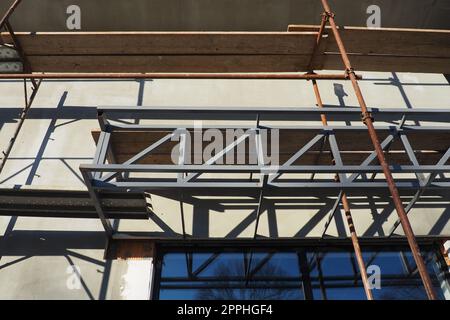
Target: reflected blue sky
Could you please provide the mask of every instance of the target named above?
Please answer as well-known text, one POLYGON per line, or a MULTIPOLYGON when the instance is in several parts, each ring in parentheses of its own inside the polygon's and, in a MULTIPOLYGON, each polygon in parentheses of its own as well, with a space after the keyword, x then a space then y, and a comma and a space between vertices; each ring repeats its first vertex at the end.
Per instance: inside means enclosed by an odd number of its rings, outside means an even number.
MULTIPOLYGON (((279 300, 300 300, 308 297, 337 300, 342 299, 361 300, 366 299, 354 255, 351 251, 335 250, 318 251, 304 249, 300 251, 284 252, 247 252, 243 251, 229 252, 201 252, 197 253, 171 252, 164 254, 161 272, 159 299, 215 299, 262 300, 268 299, 279 300)), ((378 265, 381 270, 381 290, 373 289, 374 299, 427 299, 426 293, 423 287, 412 256, 408 251, 377 251, 363 251, 363 257, 367 265, 378 265)), ((425 261, 440 298, 444 299, 436 274, 439 270, 434 252, 424 252, 425 261)))

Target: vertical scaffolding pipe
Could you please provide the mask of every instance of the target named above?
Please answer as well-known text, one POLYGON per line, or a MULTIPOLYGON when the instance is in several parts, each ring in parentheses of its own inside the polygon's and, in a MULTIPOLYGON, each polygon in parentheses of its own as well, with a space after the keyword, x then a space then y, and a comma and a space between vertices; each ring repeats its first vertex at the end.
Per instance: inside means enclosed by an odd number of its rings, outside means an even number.
POLYGON ((423 259, 413 231, 411 225, 407 216, 397 188, 390 169, 385 158, 383 150, 381 147, 376 131, 373 124, 373 120, 369 112, 354 72, 341 37, 334 19, 334 15, 331 11, 327 0, 321 0, 325 13, 327 16, 342 58, 348 76, 352 83, 353 88, 357 97, 362 113, 362 120, 368 128, 369 135, 371 139, 384 174, 387 183, 398 215, 419 272, 426 291, 427 295, 430 300, 436 300, 437 297, 423 259))
MULTIPOLYGON (((348 227, 350 232, 352 242, 360 273, 366 296, 368 300, 373 300, 372 292, 369 284, 367 272, 358 238, 354 225, 349 202, 347 197, 345 193, 342 193, 341 201, 343 205, 344 210, 348 227)), ((319 48, 324 31, 328 20, 328 16, 324 13, 322 16, 321 23, 311 59, 309 63, 309 69, 311 73, 313 71, 313 67, 314 59, 316 55, 319 48)), ((317 82, 314 78, 312 82, 318 108, 323 108, 323 104, 317 82)), ((327 118, 325 114, 321 114, 321 120, 323 125, 327 127, 328 123, 327 118)), ((336 173, 335 180, 339 182, 340 180, 339 176, 336 173)))
MULTIPOLYGON (((372 292, 370 287, 367 273, 359 242, 355 227, 354 226, 353 220, 348 199, 345 193, 343 193, 341 200, 344 210, 348 227, 350 232, 352 242, 355 254, 360 271, 360 273, 366 296, 368 300, 373 300, 372 292)), ((316 79, 312 81, 316 99, 318 107, 323 109, 323 105, 316 79)), ((322 124, 326 127, 328 124, 327 119, 325 115, 321 114, 322 124)), ((339 177, 337 174, 335 177, 335 181, 340 181, 339 177)))
MULTIPOLYGON (((0 164, 0 174, 4 168, 10 154, 26 118, 28 112, 32 104, 40 86, 42 79, 38 81, 34 79, 30 79, 32 86, 32 92, 29 98, 28 97, 26 78, 24 76, 24 91, 25 103, 24 107, 20 113, 18 123, 12 137, 9 142, 6 150, 2 151, 2 158, 0 164)), ((4 26, 10 34, 13 40, 13 44, 19 55, 22 61, 24 68, 27 72, 31 72, 31 68, 27 59, 26 58, 20 45, 9 22, 9 18, 13 13, 16 8, 21 2, 21 0, 16 0, 9 8, 5 14, 0 21, 0 31, 4 26)))
POLYGON ((28 111, 31 107, 39 88, 42 80, 38 81, 36 85, 32 87, 32 92, 29 98, 27 92, 26 82, 24 79, 24 90, 26 102, 25 106, 22 110, 19 117, 17 125, 11 138, 6 149, 7 150, 2 151, 2 155, 3 157, 0 163, 0 174, 4 168, 16 140, 20 132, 26 118, 28 111))

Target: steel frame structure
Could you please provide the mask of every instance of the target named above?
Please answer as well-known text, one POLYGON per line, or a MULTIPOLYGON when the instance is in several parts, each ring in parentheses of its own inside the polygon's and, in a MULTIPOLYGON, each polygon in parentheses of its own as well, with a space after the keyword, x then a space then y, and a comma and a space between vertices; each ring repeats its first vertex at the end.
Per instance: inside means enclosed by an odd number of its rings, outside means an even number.
MULTIPOLYGON (((378 194, 387 188, 387 183, 381 179, 374 179, 373 175, 382 173, 382 166, 370 164, 376 159, 376 154, 373 150, 360 165, 343 165, 336 132, 366 132, 364 127, 285 125, 260 125, 263 120, 277 119, 278 123, 285 121, 290 122, 294 119, 309 119, 326 115, 342 120, 354 120, 359 112, 353 108, 310 108, 270 108, 237 110, 229 109, 169 108, 98 107, 98 117, 102 131, 99 138, 97 152, 93 164, 80 165, 80 169, 90 192, 98 199, 97 193, 102 190, 134 193, 147 192, 157 193, 175 189, 198 194, 221 194, 227 190, 238 193, 260 190, 267 195, 292 195, 304 193, 304 189, 324 190, 339 194, 329 216, 330 221, 342 200, 342 191, 359 194, 378 194), (205 163, 200 165, 180 164, 136 164, 143 158, 147 157, 157 148, 170 141, 175 134, 195 129, 195 125, 155 125, 114 123, 114 119, 125 114, 130 118, 181 120, 189 116, 196 119, 248 120, 249 118, 258 119, 258 124, 219 126, 215 125, 210 128, 230 128, 247 130, 243 134, 205 163), (261 163, 254 165, 221 165, 215 163, 248 138, 252 132, 256 137, 261 129, 278 130, 317 130, 317 134, 304 145, 299 145, 297 151, 284 163, 277 167, 261 163), (108 156, 111 152, 111 136, 117 131, 137 131, 163 129, 170 132, 123 163, 107 163, 108 156), (326 138, 329 142, 332 155, 337 161, 331 165, 293 165, 294 162, 326 138), (155 173, 167 175, 163 177, 146 176, 140 177, 132 174, 150 174, 155 173), (245 174, 239 178, 233 177, 223 179, 226 174, 245 174), (310 175, 329 174, 329 177, 315 178, 311 179, 310 175), (340 181, 333 178, 335 173, 340 175, 340 181), (298 177, 297 174, 308 174, 308 177, 298 177), (208 178, 200 176, 205 174, 211 174, 208 178), (222 179, 212 175, 220 174, 222 179)), ((372 110, 381 119, 398 120, 399 124, 380 128, 390 132, 381 145, 384 151, 395 141, 401 141, 411 165, 397 165, 389 167, 392 172, 402 174, 406 173, 415 174, 408 177, 398 177, 397 182, 398 189, 415 191, 414 197, 407 207, 407 212, 411 210, 426 190, 431 190, 446 196, 450 183, 443 174, 450 172, 450 166, 446 164, 450 158, 450 148, 441 156, 439 162, 434 165, 423 165, 419 164, 407 136, 413 133, 448 132, 448 126, 412 126, 404 124, 405 119, 416 120, 423 120, 422 115, 431 122, 433 113, 440 115, 433 120, 438 122, 449 121, 450 112, 433 110, 428 113, 423 110, 391 109, 386 111, 372 110), (426 178, 422 174, 430 174, 426 178)), ((265 151, 261 148, 256 148, 256 159, 262 159, 265 151)), ((185 150, 189 148, 185 139, 180 148, 185 150)), ((103 225, 109 225, 107 219, 103 219, 103 225)), ((107 227, 107 231, 112 234, 113 230, 107 227)), ((329 224, 326 224, 324 234, 329 224)))
MULTIPOLYGON (((113 110, 99 109, 100 123, 102 131, 93 165, 82 165, 80 168, 97 212, 109 238, 118 236, 105 215, 99 199, 98 191, 104 189, 117 192, 145 192, 172 189, 192 190, 209 191, 212 187, 237 191, 246 190, 257 190, 260 199, 255 219, 259 222, 264 197, 272 192, 297 193, 301 190, 311 189, 315 190, 334 189, 339 193, 325 229, 324 234, 336 210, 343 204, 351 234, 355 252, 359 260, 360 252, 358 240, 349 208, 347 194, 359 191, 368 192, 381 192, 388 189, 398 215, 398 219, 390 234, 401 224, 410 247, 429 298, 436 299, 435 294, 407 215, 426 190, 433 190, 444 193, 450 184, 443 174, 448 173, 450 169, 446 164, 450 156, 450 149, 445 152, 438 163, 432 166, 419 165, 408 139, 408 132, 420 132, 436 130, 449 130, 447 128, 405 126, 405 120, 415 118, 422 120, 439 112, 439 121, 442 121, 442 115, 448 116, 448 112, 437 110, 390 110, 382 111, 368 108, 358 83, 359 77, 353 68, 336 24, 335 17, 326 0, 321 0, 324 10, 315 48, 311 58, 311 64, 316 55, 327 24, 331 27, 345 69, 344 74, 319 75, 310 70, 305 74, 261 73, 242 74, 234 73, 184 73, 112 74, 108 73, 76 74, 34 74, 9 22, 9 18, 21 1, 16 0, 0 21, 0 29, 6 28, 13 40, 14 48, 18 53, 23 67, 23 74, 1 74, 0 79, 24 79, 25 103, 17 128, 3 157, 0 172, 3 168, 17 136, 40 86, 42 79, 51 78, 61 79, 84 78, 123 78, 226 79, 297 79, 312 80, 319 110, 288 110, 281 108, 257 111, 256 126, 246 127, 258 137, 261 129, 260 123, 262 114, 270 114, 274 115, 306 113, 310 115, 321 115, 322 125, 319 133, 293 156, 292 163, 286 163, 275 172, 261 161, 255 166, 217 166, 212 159, 207 165, 195 166, 182 164, 176 165, 139 165, 134 163, 147 155, 157 146, 150 146, 124 164, 106 164, 109 142, 114 129, 127 130, 151 129, 140 125, 114 125, 105 120, 105 113, 113 110), (358 166, 347 166, 343 165, 335 134, 339 130, 363 130, 363 128, 339 128, 327 125, 328 117, 338 113, 341 117, 353 116, 359 114, 371 139, 374 150, 366 160, 358 166), (316 81, 323 79, 339 79, 351 81, 361 110, 338 110, 323 107, 316 81), (325 139, 330 143, 332 166, 295 166, 291 164, 310 149, 312 145, 325 139), (412 165, 391 166, 386 162, 385 151, 395 139, 401 139, 412 165), (402 117, 397 126, 390 126, 391 134, 381 143, 373 123, 375 116, 386 117, 400 114, 402 117), (204 173, 246 173, 252 177, 249 181, 209 182, 197 177, 204 173), (273 178, 273 175, 299 174, 308 173, 313 177, 318 173, 328 173, 334 177, 330 180, 323 181, 316 179, 309 181, 283 181, 273 178), (153 180, 147 177, 140 181, 131 176, 135 172, 142 173, 164 172, 177 174, 177 178, 172 181, 153 180), (398 190, 416 190, 412 200, 405 208, 398 190), (416 178, 394 179, 393 173, 414 173, 416 178), (32 82, 33 91, 28 99, 27 78, 32 82), (384 174, 384 181, 375 180, 376 174, 384 174), (253 179, 253 175, 261 172, 259 180, 253 179), (379 165, 374 166, 369 163, 378 159, 379 165), (430 175, 426 178, 422 177, 423 172, 430 175), (367 174, 372 174, 372 178, 367 178, 367 174)), ((180 115, 176 110, 167 109, 168 113, 180 115)), ((191 116, 202 112, 199 110, 191 110, 191 116)), ((358 261, 360 269, 364 271, 364 266, 358 261)), ((366 290, 367 297, 371 299, 370 292, 366 290)), ((258 223, 256 223, 255 234, 256 239, 258 223)), ((252 112, 240 110, 241 114, 252 112)), ((238 111, 231 109, 225 113, 238 111)), ((156 143, 162 145, 167 140, 156 143)), ((150 110, 138 110, 145 113, 150 110)), ((176 127, 176 130, 188 128, 176 127)), ((210 110, 210 114, 217 113, 210 110)), ((365 285, 366 280, 362 274, 365 285)))

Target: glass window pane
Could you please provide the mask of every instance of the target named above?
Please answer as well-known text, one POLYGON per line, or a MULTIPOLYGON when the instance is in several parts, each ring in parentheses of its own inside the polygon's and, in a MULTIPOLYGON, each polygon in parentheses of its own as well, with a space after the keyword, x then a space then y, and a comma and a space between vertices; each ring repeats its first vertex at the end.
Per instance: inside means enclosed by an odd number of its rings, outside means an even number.
MULTIPOLYGON (((306 295, 318 300, 323 299, 339 300, 344 299, 358 300, 366 298, 355 257, 351 248, 341 248, 304 248, 298 252, 293 250, 289 252, 261 251, 251 253, 237 248, 235 252, 221 252, 213 251, 188 254, 183 252, 168 252, 163 257, 159 299, 226 299, 241 300, 268 299, 275 300, 304 299, 306 295), (305 290, 311 291, 305 293, 303 287, 305 282, 305 290)), ((424 289, 413 258, 407 247, 402 250, 388 250, 385 246, 378 249, 364 250, 363 257, 367 267, 376 265, 380 271, 380 289, 373 288, 372 292, 375 299, 428 299, 424 289)), ((430 251, 422 253, 440 299, 443 295, 437 276, 438 269, 434 252, 430 251)))

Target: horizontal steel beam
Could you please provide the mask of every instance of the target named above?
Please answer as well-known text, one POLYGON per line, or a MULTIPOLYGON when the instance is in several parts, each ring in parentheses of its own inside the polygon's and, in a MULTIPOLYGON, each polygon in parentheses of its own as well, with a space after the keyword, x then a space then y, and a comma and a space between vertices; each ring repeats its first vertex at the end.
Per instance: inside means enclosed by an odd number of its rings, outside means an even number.
MULTIPOLYGON (((99 106, 97 109, 99 113, 107 112, 109 113, 118 112, 153 113, 158 113, 168 111, 175 113, 179 112, 182 113, 188 112, 201 113, 233 113, 258 114, 273 113, 277 114, 282 113, 313 114, 324 114, 328 115, 335 114, 361 114, 360 108, 354 107, 347 107, 343 108, 324 106, 324 109, 313 108, 291 107, 269 107, 247 108, 229 106, 231 107, 201 107, 189 106, 183 107, 161 106, 145 106, 141 107, 129 106, 99 106)), ((369 108, 367 110, 373 114, 388 114, 400 116, 407 115, 418 115, 439 114, 450 114, 450 110, 446 109, 431 109, 419 108, 415 109, 387 108, 369 108)))
MULTIPOLYGON (((67 218, 98 219, 98 215, 87 191, 77 190, 63 190, 39 189, 0 189, 0 216, 42 217, 61 218, 67 218)), ((148 219, 148 213, 146 209, 146 202, 142 194, 119 194, 102 192, 101 197, 107 218, 122 219, 148 219)))
MULTIPOLYGON (((331 116, 330 120, 341 119, 361 119, 361 112, 359 108, 353 107, 341 108, 343 107, 325 106, 321 109, 315 108, 308 108, 283 106, 275 107, 258 107, 246 108, 233 106, 227 107, 200 107, 188 106, 184 107, 160 106, 149 107, 121 106, 99 106, 97 110, 99 114, 105 114, 107 118, 112 115, 116 116, 129 116, 134 115, 142 119, 213 119, 226 120, 229 118, 234 120, 237 119, 247 120, 250 116, 254 119, 254 115, 259 115, 262 120, 309 120, 304 117, 319 117, 323 115, 331 116)), ((450 122, 450 109, 412 109, 390 108, 369 108, 368 110, 376 120, 399 120, 403 118, 407 120, 422 121, 429 121, 450 122)))
MULTIPOLYGON (((140 192, 156 190, 178 189, 189 190, 196 190, 204 188, 215 189, 233 189, 236 191, 241 191, 246 192, 252 189, 261 189, 262 186, 260 182, 222 182, 214 180, 207 182, 175 182, 160 181, 154 182, 144 181, 114 182, 92 181, 93 188, 97 190, 102 190, 113 189, 118 192, 140 192)), ((387 183, 383 182, 353 182, 349 183, 328 181, 326 182, 286 182, 268 183, 265 189, 281 189, 286 190, 293 189, 297 190, 298 194, 301 194, 300 189, 331 190, 329 189, 340 190, 349 190, 347 191, 367 189, 381 190, 387 188, 387 183)), ((416 189, 421 185, 416 181, 405 181, 396 183, 399 189, 416 189)), ((428 189, 441 188, 450 188, 450 183, 446 182, 435 182, 428 189)))
MULTIPOLYGON (((266 174, 285 173, 372 173, 381 172, 381 166, 375 165, 362 166, 352 165, 342 165, 316 166, 312 165, 306 166, 297 166, 293 165, 276 167, 277 166, 243 165, 217 165, 213 164, 201 165, 156 165, 134 164, 106 164, 102 165, 88 164, 82 164, 79 169, 95 172, 118 172, 171 173, 262 173, 266 174)), ((450 172, 450 165, 394 165, 390 167, 393 173, 446 173, 450 172)))
MULTIPOLYGON (((350 131, 367 132, 367 128, 363 126, 335 126, 301 125, 274 125, 270 124, 266 125, 260 125, 259 128, 255 128, 254 125, 219 125, 210 125, 208 124, 200 126, 202 130, 211 129, 216 129, 220 130, 231 129, 253 130, 256 131, 276 129, 281 130, 300 130, 304 131, 309 130, 319 130, 324 132, 343 131, 350 131)), ((108 131, 120 130, 121 131, 150 131, 172 130, 199 129, 199 127, 194 124, 184 123, 168 125, 161 124, 153 125, 142 125, 115 123, 107 123, 106 126, 108 131)), ((449 126, 426 126, 404 125, 401 129, 396 126, 377 126, 377 130, 383 131, 409 132, 409 131, 432 132, 449 132, 449 126)))

